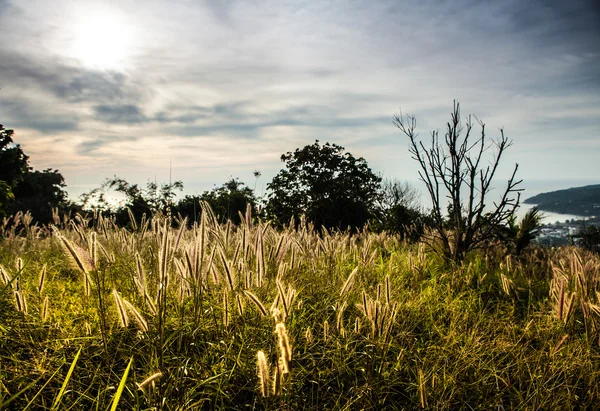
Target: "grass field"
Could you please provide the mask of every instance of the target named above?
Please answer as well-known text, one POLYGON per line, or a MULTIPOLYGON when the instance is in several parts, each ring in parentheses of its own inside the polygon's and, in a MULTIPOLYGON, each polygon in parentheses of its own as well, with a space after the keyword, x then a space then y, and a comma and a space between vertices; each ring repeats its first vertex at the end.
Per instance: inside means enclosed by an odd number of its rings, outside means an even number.
POLYGON ((69 409, 74 410, 141 409, 187 410, 192 409, 501 409, 546 410, 595 409, 600 403, 600 258, 575 248, 531 249, 523 257, 504 256, 501 249, 471 254, 461 267, 446 264, 420 244, 403 243, 393 236, 366 232, 357 234, 318 232, 306 224, 278 231, 247 216, 240 227, 219 223, 207 209, 200 222, 190 227, 185 221, 169 222, 163 217, 131 222, 127 230, 102 217, 58 221, 54 229, 36 228, 25 219, 20 232, 5 228, 0 246, 0 409, 69 409))

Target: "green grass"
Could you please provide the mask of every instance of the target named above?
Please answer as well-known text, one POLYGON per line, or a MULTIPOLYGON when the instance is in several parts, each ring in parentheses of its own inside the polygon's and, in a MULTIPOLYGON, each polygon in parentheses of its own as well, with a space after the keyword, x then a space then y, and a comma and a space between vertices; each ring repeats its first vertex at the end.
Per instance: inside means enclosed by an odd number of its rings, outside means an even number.
POLYGON ((8 276, 0 281, 0 408, 13 409, 93 409, 185 410, 192 409, 501 409, 592 409, 600 403, 600 305, 600 259, 571 248, 552 250, 532 249, 523 258, 503 257, 501 252, 472 254, 461 267, 450 267, 419 244, 402 243, 388 234, 317 234, 309 227, 277 231, 261 223, 229 229, 216 224, 207 211, 201 226, 186 230, 167 229, 160 218, 131 232, 103 219, 58 229, 76 249, 91 280, 90 293, 86 296, 81 268, 51 231, 28 228, 26 236, 8 234, 0 243, 0 263, 8 276), (282 375, 280 395, 261 396, 257 371, 257 351, 264 351, 273 378, 281 354, 275 330, 276 321, 283 321, 293 349, 289 373, 282 375), (149 330, 144 332, 125 302, 129 325, 122 328, 113 289, 145 319, 149 330), (265 317, 243 290, 255 294, 268 312, 265 317), (45 264, 47 271, 43 292, 38 292, 39 273, 45 264), (15 291, 26 299, 27 312, 18 309, 15 291), (40 320, 44 297, 49 299, 48 319, 40 320), (137 385, 159 371, 161 375, 141 389, 137 385), (344 282, 357 266, 356 273, 340 297, 344 282), (139 275, 136 253, 140 255, 144 276, 139 275), (17 280, 17 258, 24 262, 17 280), (265 267, 262 285, 258 275, 265 267))

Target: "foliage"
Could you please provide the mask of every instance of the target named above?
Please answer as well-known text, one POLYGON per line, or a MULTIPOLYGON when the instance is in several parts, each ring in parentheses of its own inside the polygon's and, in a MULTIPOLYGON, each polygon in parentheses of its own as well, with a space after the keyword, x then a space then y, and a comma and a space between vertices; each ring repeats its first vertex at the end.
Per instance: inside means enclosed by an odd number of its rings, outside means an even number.
POLYGON ((421 244, 410 244, 388 234, 318 232, 305 225, 277 230, 259 221, 237 227, 218 223, 205 204, 201 219, 194 228, 174 227, 163 217, 155 215, 143 230, 125 230, 99 214, 92 222, 77 217, 52 236, 8 237, 0 242, 0 409, 48 409, 58 402, 65 409, 108 409, 117 403, 123 409, 313 409, 594 409, 600 401, 600 332, 600 257, 575 248, 534 249, 519 259, 476 252, 468 255, 464 265, 452 268, 421 244), (257 353, 262 352, 262 379, 272 381, 261 388, 257 371, 257 353), (279 373, 284 344, 289 369, 279 373))
POLYGON ((596 253, 600 255, 600 229, 598 226, 590 225, 581 228, 579 232, 574 236, 578 240, 578 244, 585 249, 596 253))
POLYGON ((515 216, 509 219, 507 230, 508 236, 505 240, 506 243, 511 245, 511 249, 516 255, 520 255, 526 247, 528 247, 538 235, 542 226, 543 213, 542 215, 537 207, 532 207, 522 218, 521 220, 517 225, 515 216))
POLYGON ((349 152, 344 153, 344 148, 338 145, 328 143, 321 145, 317 139, 315 143, 282 155, 281 159, 286 168, 281 170, 267 186, 269 191, 266 211, 268 216, 280 225, 286 224, 294 217, 297 222, 302 214, 317 227, 335 228, 343 230, 361 228, 374 216, 373 205, 377 198, 381 179, 372 172, 364 158, 356 158, 349 152))
POLYGON ((433 237, 427 243, 445 258, 455 262, 463 261, 469 251, 486 246, 499 237, 518 206, 520 195, 518 186, 521 181, 515 180, 518 164, 516 165, 500 198, 489 210, 488 195, 493 188, 492 184, 501 159, 505 151, 512 143, 500 129, 501 137, 491 143, 497 149, 488 165, 484 165, 484 154, 490 147, 486 141, 485 124, 478 119, 481 130, 480 136, 472 140, 473 123, 470 115, 463 125, 459 104, 455 101, 451 119, 447 124, 444 140, 440 141, 439 131, 431 131, 431 146, 427 147, 419 140, 414 116, 398 114, 394 115, 394 124, 409 138, 411 155, 418 163, 420 168, 419 175, 426 187, 431 200, 433 225, 432 230, 433 237), (449 200, 447 220, 442 212, 442 201, 445 197, 449 200))
POLYGON ((136 184, 132 184, 121 178, 116 176, 111 179, 106 179, 99 188, 94 189, 87 193, 81 195, 80 199, 84 208, 112 213, 116 216, 119 223, 125 225, 129 221, 130 217, 129 212, 138 220, 145 214, 150 215, 157 212, 170 213, 174 204, 174 199, 176 195, 176 191, 180 191, 184 188, 181 180, 166 184, 164 183, 159 185, 154 182, 147 182, 145 189, 136 184), (111 199, 109 195, 110 190, 125 196, 125 200, 123 204, 116 207, 111 203, 111 199))
POLYGON ((14 144, 13 140, 14 130, 6 129, 0 123, 0 218, 8 213, 6 208, 14 199, 14 190, 18 183, 22 180, 29 170, 28 158, 18 144, 14 144))
POLYGON ((24 212, 29 211, 36 221, 45 224, 52 221, 52 209, 56 208, 63 212, 73 207, 67 200, 67 194, 64 190, 65 184, 64 178, 57 170, 49 169, 42 171, 33 170, 29 165, 29 157, 25 155, 19 144, 13 144, 14 131, 5 129, 0 124, 0 216, 11 215, 16 215, 19 211, 24 212))
POLYGON ((242 182, 237 179, 232 178, 219 187, 214 188, 213 190, 204 192, 201 196, 186 196, 177 203, 176 208, 177 212, 184 216, 192 216, 191 221, 195 221, 201 209, 200 204, 205 201, 211 208, 220 221, 224 221, 231 220, 235 225, 240 224, 241 220, 240 215, 245 213, 248 205, 250 205, 254 215, 257 211, 256 207, 257 201, 254 195, 254 190, 248 187, 242 182))
POLYGON ((424 232, 427 223, 427 216, 423 214, 419 208, 419 194, 417 190, 409 184, 396 180, 384 179, 381 184, 380 191, 376 204, 376 218, 371 224, 371 228, 377 231, 385 230, 391 233, 399 234, 401 239, 409 239, 416 242, 424 232))

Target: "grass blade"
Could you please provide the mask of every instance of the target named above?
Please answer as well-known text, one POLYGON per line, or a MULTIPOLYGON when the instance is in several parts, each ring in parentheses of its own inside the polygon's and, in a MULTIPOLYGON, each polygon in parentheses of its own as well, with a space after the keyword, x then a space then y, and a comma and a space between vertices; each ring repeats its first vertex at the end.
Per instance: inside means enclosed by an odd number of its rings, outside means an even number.
POLYGON ((66 377, 58 394, 51 408, 51 410, 53 410, 57 409, 64 394, 66 387, 75 367, 77 361, 79 357, 81 352, 81 348, 80 348, 77 353, 70 367, 66 377))
POLYGON ((127 367, 126 368, 124 373, 122 377, 118 388, 116 393, 110 410, 112 411, 116 411, 117 410, 117 406, 125 386, 129 371, 133 361, 133 356, 132 356, 127 367))

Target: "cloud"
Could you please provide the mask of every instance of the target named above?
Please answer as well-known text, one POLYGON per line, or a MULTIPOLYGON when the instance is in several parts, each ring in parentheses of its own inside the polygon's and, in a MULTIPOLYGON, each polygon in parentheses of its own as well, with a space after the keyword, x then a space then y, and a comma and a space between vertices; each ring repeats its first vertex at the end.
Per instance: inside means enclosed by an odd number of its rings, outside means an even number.
POLYGON ((94 107, 96 118, 104 122, 108 123, 131 124, 137 124, 146 121, 147 119, 136 105, 128 104, 123 105, 119 104, 117 105, 98 105, 94 107))
MULTIPOLYGON (((131 0, 113 4, 111 10, 126 16, 136 37, 126 66, 110 71, 90 69, 65 52, 73 38, 69 28, 80 12, 95 10, 92 0, 45 2, 41 0, 21 0, 13 4, 0 0, 0 23, 7 33, 0 38, 0 114, 3 124, 39 136, 62 138, 65 143, 56 146, 55 168, 64 163, 92 165, 103 177, 108 163, 116 169, 109 174, 128 175, 118 170, 128 167, 140 175, 151 174, 166 156, 182 159, 191 180, 201 179, 195 171, 209 165, 218 181, 229 167, 278 168, 280 154, 318 139, 338 143, 392 175, 414 174, 414 165, 391 123, 391 115, 399 109, 415 115, 422 135, 443 127, 454 99, 460 100, 465 111, 482 117, 491 133, 503 126, 515 140, 514 149, 541 147, 552 156, 579 156, 584 146, 596 155, 600 113, 600 51, 600 9, 592 0, 479 2, 474 0, 445 1, 358 1, 347 3, 302 1, 294 2, 146 1, 131 0)), ((531 175, 545 175, 539 159, 531 159, 532 165, 521 168, 531 175)), ((588 173, 596 163, 569 172, 588 173)))

